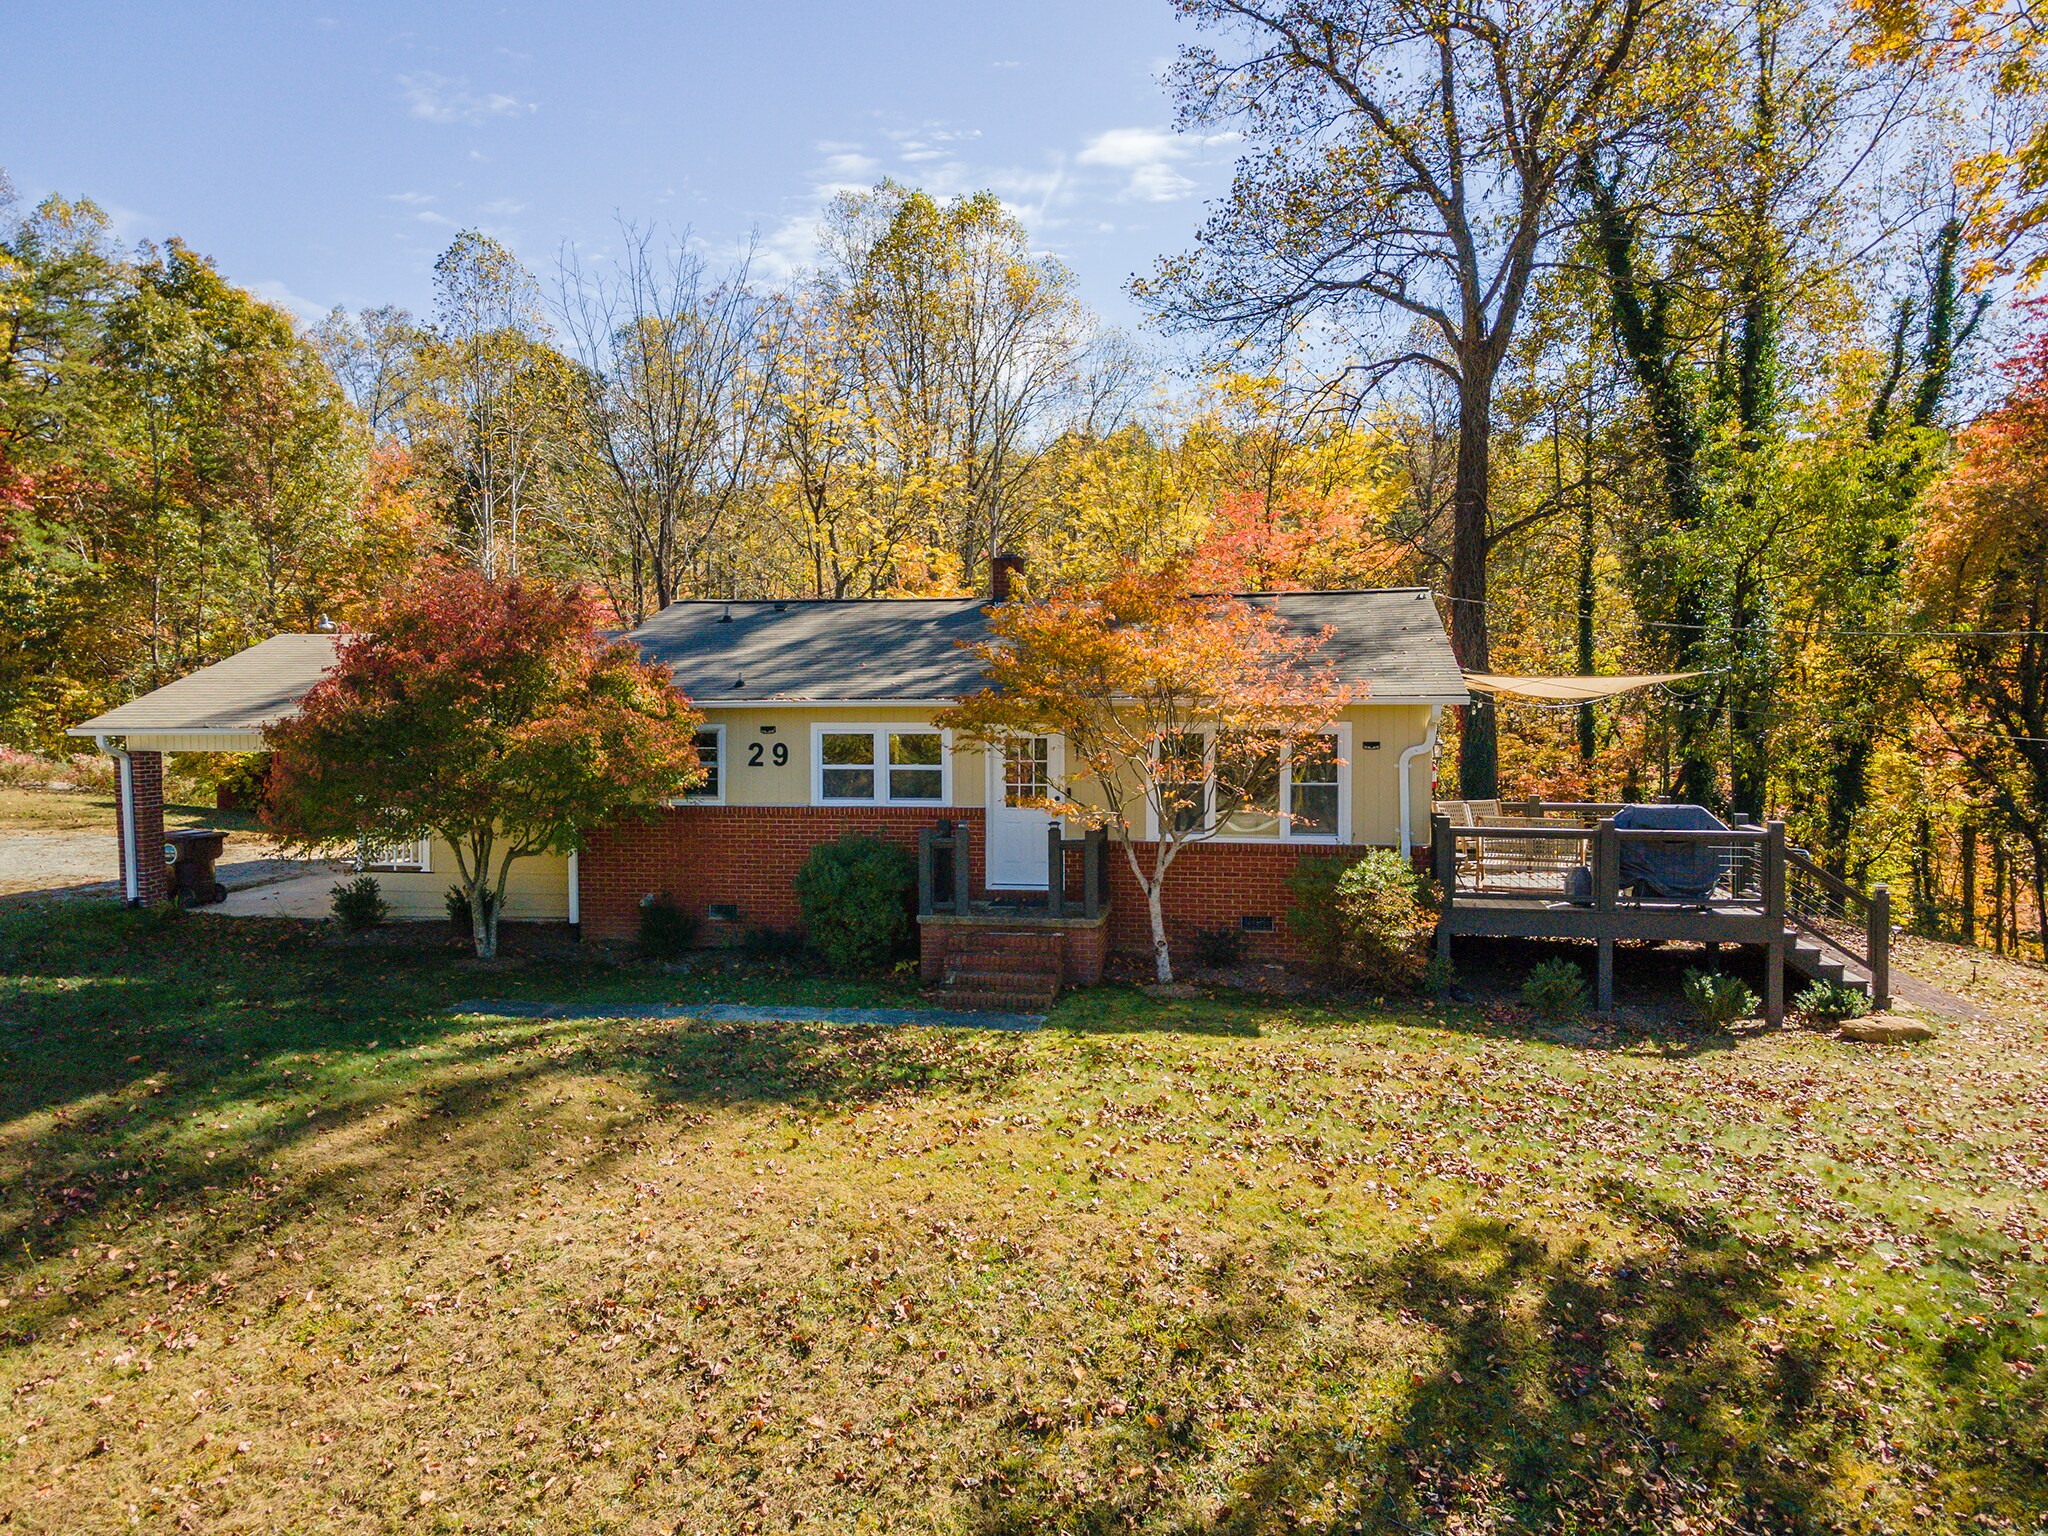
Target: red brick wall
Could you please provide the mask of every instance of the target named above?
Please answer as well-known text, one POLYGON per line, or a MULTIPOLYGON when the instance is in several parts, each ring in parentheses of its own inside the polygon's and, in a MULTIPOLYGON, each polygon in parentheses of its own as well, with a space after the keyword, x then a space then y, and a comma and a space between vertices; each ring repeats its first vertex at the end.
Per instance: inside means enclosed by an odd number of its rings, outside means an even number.
MULTIPOLYGON (((1360 850, 1298 845, 1205 842, 1184 847, 1174 860, 1164 883, 1163 901, 1168 937, 1177 963, 1192 960, 1192 935, 1200 929, 1239 929, 1245 915, 1272 916, 1274 933, 1245 933, 1248 954, 1257 959, 1284 960, 1299 957, 1288 931, 1289 894, 1286 880, 1302 857, 1326 857, 1360 850)), ((1106 850, 1112 908, 1110 944, 1116 953, 1150 957, 1152 943, 1147 905, 1122 848, 1114 843, 1106 850)), ((1142 842, 1135 847, 1141 866, 1149 872, 1156 845, 1142 842)))
POLYGON ((164 803, 163 758, 160 752, 138 751, 130 754, 130 774, 134 804, 133 823, 135 831, 139 902, 145 906, 167 901, 170 891, 169 871, 164 858, 164 803))
POLYGON ((624 822, 593 833, 579 862, 580 914, 584 933, 596 938, 627 938, 637 934, 640 898, 651 892, 666 892, 686 910, 704 918, 713 903, 735 903, 742 913, 736 927, 794 928, 800 921, 793 880, 812 848, 854 831, 881 837, 915 853, 920 829, 946 818, 972 827, 971 887, 978 895, 984 888, 983 812, 978 808, 688 806, 664 809, 654 822, 624 822))
MULTIPOLYGON (((650 892, 665 892, 701 919, 712 903, 735 903, 742 913, 737 927, 793 928, 800 923, 793 878, 812 848, 852 831, 881 836, 915 853, 918 831, 941 818, 931 810, 894 807, 690 807, 666 808, 653 823, 626 822, 594 833, 579 864, 581 915, 585 933, 598 938, 631 938, 637 931, 640 899, 650 892)), ((1185 848, 1177 857, 1164 888, 1167 924, 1177 961, 1191 958, 1192 935, 1199 929, 1239 928, 1244 915, 1269 915, 1275 922, 1274 934, 1246 934, 1248 953, 1262 959, 1290 959, 1297 953, 1288 933, 1288 875, 1301 857, 1331 856, 1335 849, 1274 844, 1204 843, 1185 848)), ((1121 848, 1113 842, 1105 851, 1112 911, 1106 940, 1117 954, 1150 956, 1150 928, 1144 901, 1121 848)), ((982 811, 955 807, 944 814, 973 828, 972 887, 977 896, 985 891, 982 811)), ((1070 891, 1079 891, 1079 855, 1070 854, 1070 891)), ((1148 868, 1154 845, 1139 844, 1138 855, 1148 868)))

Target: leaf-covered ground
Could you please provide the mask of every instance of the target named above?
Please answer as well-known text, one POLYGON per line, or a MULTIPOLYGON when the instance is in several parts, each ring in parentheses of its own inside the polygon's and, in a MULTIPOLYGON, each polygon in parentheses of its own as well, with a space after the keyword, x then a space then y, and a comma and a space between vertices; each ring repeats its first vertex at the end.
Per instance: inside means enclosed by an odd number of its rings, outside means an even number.
POLYGON ((1161 1005, 1112 988, 1065 1001, 1051 1028, 1031 1036, 445 1018, 456 997, 883 1001, 891 986, 705 977, 542 961, 486 978, 447 955, 336 946, 303 929, 79 908, 0 915, 0 1518, 9 1531, 1588 1531, 2035 1531, 2048 1515, 2048 1058, 2036 971, 2012 971, 2018 1005, 1913 1049, 1859 1048, 1795 1031, 1717 1038, 1674 1026, 1544 1032, 1456 1009, 1395 1013, 1225 998, 1161 1005))

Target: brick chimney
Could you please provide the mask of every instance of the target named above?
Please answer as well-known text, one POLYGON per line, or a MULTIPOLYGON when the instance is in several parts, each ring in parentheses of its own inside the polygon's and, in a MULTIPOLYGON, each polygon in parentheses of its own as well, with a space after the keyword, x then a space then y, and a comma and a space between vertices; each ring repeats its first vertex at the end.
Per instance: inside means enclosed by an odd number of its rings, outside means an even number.
POLYGON ((991 599, 996 602, 1009 601, 1013 595, 1013 583, 1022 576, 1026 565, 1023 557, 1012 554, 1000 554, 992 556, 989 565, 991 599))

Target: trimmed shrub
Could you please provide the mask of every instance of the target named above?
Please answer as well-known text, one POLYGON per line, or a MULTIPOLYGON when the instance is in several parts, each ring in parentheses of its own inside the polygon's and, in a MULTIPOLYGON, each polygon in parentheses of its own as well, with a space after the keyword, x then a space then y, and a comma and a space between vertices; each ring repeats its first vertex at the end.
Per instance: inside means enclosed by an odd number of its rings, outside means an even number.
POLYGON ((864 972, 883 967, 899 947, 905 946, 912 932, 916 879, 915 860, 906 850, 874 837, 852 834, 813 849, 794 880, 795 890, 809 940, 833 971, 864 972))
POLYGON ((670 959, 679 957, 693 947, 700 927, 700 919, 681 908, 666 892, 644 896, 639 904, 638 943, 640 950, 652 957, 670 959))
POLYGON ((1458 979, 1453 963, 1442 955, 1432 954, 1425 963, 1419 981, 1420 989, 1431 996, 1440 997, 1451 992, 1456 987, 1458 979))
POLYGON ((1707 1022, 1721 1027, 1738 1019, 1753 1016, 1760 1005, 1757 996, 1737 977, 1688 968, 1683 977, 1682 989, 1686 1002, 1707 1022))
POLYGON ((363 932, 382 924, 389 914, 376 879, 368 874, 362 874, 353 880, 332 888, 332 913, 339 926, 347 933, 363 932))
POLYGON ((1245 940, 1243 932, 1237 928, 1198 929, 1192 936, 1192 945, 1199 965, 1210 968, 1226 968, 1238 964, 1245 955, 1245 940))
POLYGON ((1862 1016, 1869 1011, 1869 1000, 1861 991, 1842 982, 1818 980, 1794 998, 1794 1007, 1800 1014, 1820 1020, 1840 1021, 1862 1016))
POLYGON ((1300 859, 1290 875, 1290 930, 1319 969, 1348 976, 1361 984, 1383 988, 1411 988, 1421 983, 1426 966, 1425 946, 1433 925, 1435 901, 1431 887, 1396 850, 1374 848, 1354 860, 1324 857, 1300 859))
POLYGON ((1586 999, 1586 984, 1581 968, 1570 960, 1557 959, 1543 962, 1532 968, 1520 990, 1521 1001, 1538 1017, 1555 1021, 1569 1019, 1583 1011, 1586 999))
MULTIPOLYGON (((458 936, 466 940, 473 939, 473 919, 467 892, 461 886, 451 886, 445 894, 444 903, 449 923, 458 936)), ((495 894, 487 890, 484 894, 484 905, 487 918, 495 904, 495 894)))

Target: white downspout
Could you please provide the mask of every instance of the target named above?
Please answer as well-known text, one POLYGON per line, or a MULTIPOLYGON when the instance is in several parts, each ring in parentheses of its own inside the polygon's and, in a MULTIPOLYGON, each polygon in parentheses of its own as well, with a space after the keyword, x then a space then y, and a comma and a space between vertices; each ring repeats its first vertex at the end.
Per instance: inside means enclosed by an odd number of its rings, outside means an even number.
POLYGON ((140 904, 138 855, 134 810, 134 791, 131 756, 125 749, 112 749, 105 735, 96 735, 94 739, 98 750, 114 757, 117 761, 122 875, 126 904, 132 907, 140 904))
POLYGON ((1399 823, 1397 845, 1401 859, 1405 863, 1411 859, 1411 835, 1412 793, 1410 779, 1410 764, 1416 756, 1425 752, 1433 752, 1437 742, 1437 729, 1441 706, 1431 705, 1428 730, 1423 741, 1404 750, 1400 755, 1397 766, 1398 785, 1399 823))
POLYGON ((580 856, 577 850, 572 849, 567 855, 567 911, 569 925, 574 926, 580 925, 580 856))

